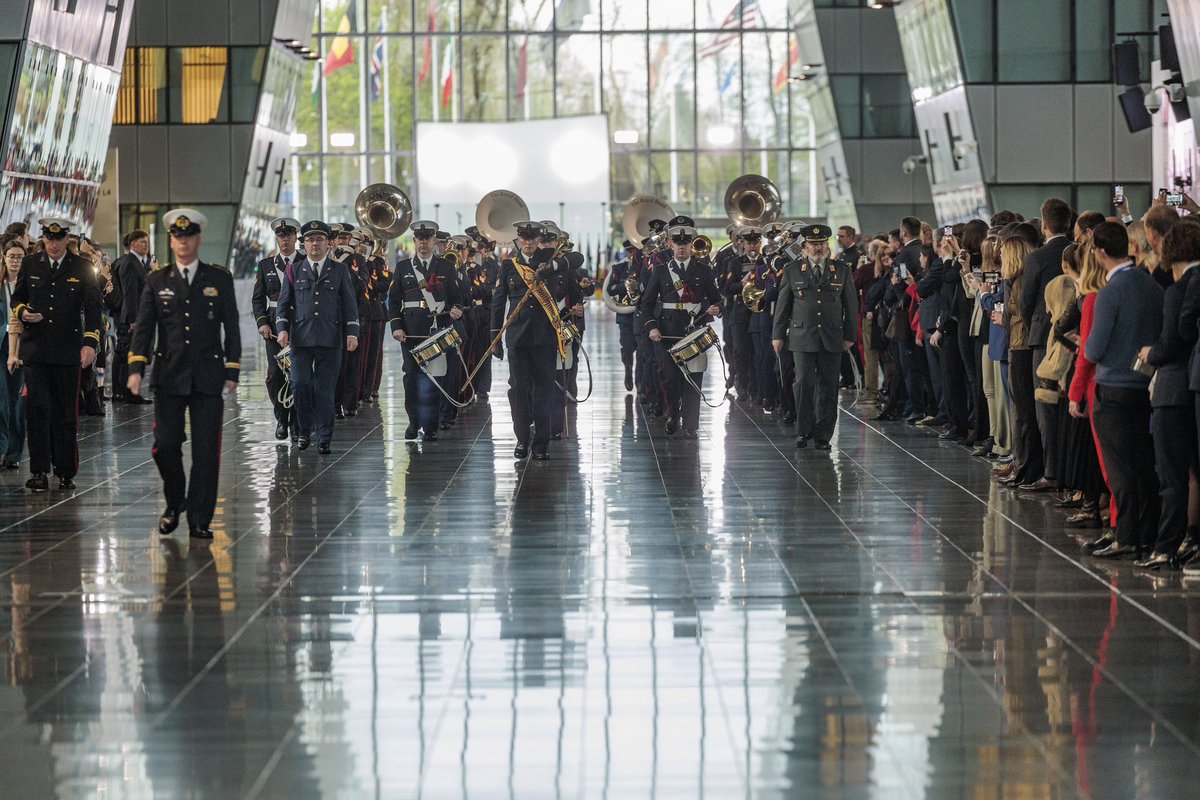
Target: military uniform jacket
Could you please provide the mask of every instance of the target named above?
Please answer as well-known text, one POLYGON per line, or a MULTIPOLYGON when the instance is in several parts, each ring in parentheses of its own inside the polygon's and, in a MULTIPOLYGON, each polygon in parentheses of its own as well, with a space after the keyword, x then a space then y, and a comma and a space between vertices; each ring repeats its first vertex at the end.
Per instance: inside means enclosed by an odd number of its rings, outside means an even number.
POLYGON ((818 280, 813 264, 807 258, 788 263, 784 269, 774 316, 773 340, 787 340, 789 350, 796 352, 841 352, 845 341, 855 341, 858 318, 858 302, 850 265, 835 259, 827 260, 823 277, 818 280))
POLYGON ((750 323, 750 330, 770 335, 773 331, 774 319, 774 311, 778 300, 782 269, 778 273, 773 264, 773 259, 761 259, 754 267, 752 272, 754 284, 765 291, 762 303, 763 311, 752 313, 750 323))
POLYGON ((640 306, 646 332, 657 329, 665 336, 677 337, 683 335, 694 322, 698 324, 706 320, 706 311, 709 306, 721 304, 721 296, 711 264, 705 260, 693 258, 684 270, 672 259, 654 267, 648 278, 640 306), (679 287, 675 286, 676 274, 683 285, 679 287))
POLYGON ((387 319, 384 300, 390 287, 391 273, 388 271, 385 258, 374 256, 367 259, 368 293, 368 306, 366 320, 373 322, 380 322, 387 319))
POLYGON ((408 337, 423 338, 440 329, 451 325, 449 313, 452 308, 465 306, 465 295, 454 266, 447 260, 435 255, 430 257, 427 271, 414 266, 414 258, 398 261, 388 293, 388 306, 391 316, 390 325, 393 332, 403 330, 408 337))
POLYGON ((131 374, 143 374, 157 332, 153 381, 156 391, 170 395, 221 394, 226 380, 238 381, 240 367, 241 345, 238 311, 232 274, 219 267, 199 262, 189 287, 175 266, 155 270, 147 278, 141 299, 128 359, 131 374))
MULTIPOLYGON (((505 345, 510 348, 547 346, 557 348, 557 333, 553 324, 535 297, 531 297, 506 331, 505 345)), ((511 257, 501 264, 491 306, 491 327, 493 337, 502 328, 512 308, 516 307, 529 290, 511 257)), ((544 266, 539 276, 549 289, 555 301, 561 317, 567 317, 570 308, 581 301, 581 292, 573 271, 560 258, 551 266, 544 266)), ((522 265, 533 268, 523 256, 516 256, 522 265)))
POLYGON ((327 256, 319 278, 312 263, 306 258, 294 263, 287 280, 282 284, 277 312, 276 327, 279 332, 288 332, 294 347, 327 347, 344 349, 346 336, 358 337, 360 327, 355 290, 349 267, 327 256))
POLYGON ((20 347, 21 360, 34 364, 79 364, 81 347, 86 345, 98 350, 103 312, 101 294, 93 269, 85 259, 69 252, 65 254, 55 274, 51 276, 51 261, 44 252, 27 256, 23 261, 12 299, 13 309, 19 320, 24 311, 43 314, 42 322, 24 323, 20 347))
POLYGON ((270 326, 274 332, 277 313, 277 307, 283 283, 286 279, 286 268, 295 261, 304 258, 298 250, 290 258, 280 254, 260 260, 257 266, 252 294, 252 308, 255 318, 256 328, 265 324, 270 326))
POLYGON ((490 322, 490 310, 494 289, 495 277, 497 268, 492 258, 485 258, 482 264, 472 264, 467 271, 467 280, 466 292, 469 305, 487 314, 488 321, 490 322))

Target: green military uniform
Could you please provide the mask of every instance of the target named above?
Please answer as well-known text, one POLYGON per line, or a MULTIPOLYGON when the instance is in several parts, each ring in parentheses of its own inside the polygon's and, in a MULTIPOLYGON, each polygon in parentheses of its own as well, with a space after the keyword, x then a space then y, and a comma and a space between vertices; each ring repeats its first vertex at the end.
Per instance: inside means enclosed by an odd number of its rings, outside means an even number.
MULTIPOLYGON (((784 269, 774 316, 773 339, 786 341, 794 359, 796 371, 794 386, 797 418, 797 445, 803 447, 811 436, 821 446, 830 442, 836 422, 837 398, 843 342, 854 342, 858 316, 858 301, 852 278, 852 266, 834 258, 818 264, 805 258, 788 263, 784 269)), ((826 225, 809 225, 803 232, 806 242, 823 241, 833 234, 826 225)))

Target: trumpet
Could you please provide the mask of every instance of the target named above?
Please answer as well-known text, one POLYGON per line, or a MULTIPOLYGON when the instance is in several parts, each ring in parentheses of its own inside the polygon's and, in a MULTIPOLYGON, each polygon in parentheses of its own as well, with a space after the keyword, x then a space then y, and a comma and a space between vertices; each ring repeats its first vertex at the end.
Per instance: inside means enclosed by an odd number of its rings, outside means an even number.
POLYGON ((694 256, 701 258, 709 256, 712 251, 713 245, 711 239, 702 234, 695 237, 692 243, 692 251, 694 256))

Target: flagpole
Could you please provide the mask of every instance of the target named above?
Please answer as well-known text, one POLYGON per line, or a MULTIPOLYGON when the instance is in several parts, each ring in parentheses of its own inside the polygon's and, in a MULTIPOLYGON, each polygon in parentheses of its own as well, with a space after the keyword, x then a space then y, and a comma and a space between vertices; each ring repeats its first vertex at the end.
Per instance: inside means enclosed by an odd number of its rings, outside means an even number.
POLYGON ((386 154, 385 161, 385 181, 390 184, 394 183, 394 165, 391 114, 390 99, 390 67, 388 39, 382 35, 386 30, 387 7, 385 3, 381 8, 380 27, 380 38, 383 50, 380 68, 381 72, 382 88, 381 100, 383 104, 384 148, 386 154))
POLYGON ((442 90, 440 76, 440 59, 438 53, 438 38, 430 33, 432 43, 431 54, 431 67, 432 77, 431 88, 432 110, 432 122, 439 122, 440 97, 442 90))
MULTIPOLYGON (((360 60, 359 68, 361 81, 359 96, 359 143, 357 149, 362 153, 359 164, 360 178, 360 186, 366 186, 369 182, 368 176, 369 160, 367 154, 369 147, 368 135, 369 123, 368 97, 369 93, 369 59, 364 51, 360 60)), ((354 27, 358 28, 358 20, 365 20, 364 0, 354 0, 356 8, 354 27)), ((365 34, 360 44, 360 50, 368 50, 365 34)), ((351 30, 349 41, 353 42, 358 35, 358 30, 351 30)))

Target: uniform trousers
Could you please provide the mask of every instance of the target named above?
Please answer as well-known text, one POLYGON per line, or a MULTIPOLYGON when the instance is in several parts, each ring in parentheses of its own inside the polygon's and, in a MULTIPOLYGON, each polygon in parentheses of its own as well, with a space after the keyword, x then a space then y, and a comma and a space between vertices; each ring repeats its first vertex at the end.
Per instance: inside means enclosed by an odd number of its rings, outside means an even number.
POLYGON ((384 352, 384 346, 387 339, 386 326, 387 320, 374 320, 370 324, 375 333, 374 341, 375 346, 371 362, 370 375, 367 387, 367 396, 377 397, 381 383, 384 352))
POLYGON ((152 455, 162 478, 167 508, 178 511, 186 507, 189 526, 193 528, 207 528, 212 521, 217 495, 220 462, 223 403, 222 396, 194 392, 189 395, 173 395, 155 391, 155 422, 152 455), (183 465, 182 445, 188 439, 185 430, 185 411, 191 423, 192 455, 190 478, 186 478, 183 465))
POLYGON ((555 385, 557 348, 552 345, 509 348, 509 398, 515 434, 519 444, 529 445, 531 438, 534 452, 544 452, 548 446, 551 429, 551 407, 557 393, 555 385))
POLYGON ((361 339, 360 346, 352 352, 344 351, 341 358, 340 368, 336 385, 336 404, 347 410, 356 408, 358 400, 358 369, 362 354, 361 339))
POLYGON ((756 329, 752 328, 750 332, 754 350, 755 382, 758 388, 757 398, 761 400, 765 408, 773 408, 777 406, 780 393, 780 386, 778 374, 776 367, 776 356, 772 343, 772 332, 769 328, 756 329))
POLYGON ((266 372, 266 387, 269 398, 272 404, 276 422, 292 428, 296 428, 295 405, 290 408, 283 405, 279 400, 279 395, 286 383, 285 375, 276 358, 281 349, 276 339, 272 338, 264 340, 267 357, 266 372))
POLYGON ((55 364, 29 364, 25 366, 27 390, 27 424, 30 455, 30 472, 35 473, 48 473, 53 468, 54 475, 64 478, 73 478, 78 468, 77 432, 80 367, 78 363, 65 365, 55 364))
POLYGON ((616 324, 618 325, 621 360, 627 370, 634 366, 637 343, 634 331, 633 314, 617 315, 616 324))
MULTIPOLYGON (((434 379, 421 370, 413 358, 411 352, 414 343, 421 344, 422 340, 411 343, 407 341, 402 344, 404 403, 410 426, 422 429, 427 433, 437 432, 439 426, 441 405, 443 400, 434 383, 434 379)), ((453 357, 452 352, 445 357, 453 357)))
POLYGON ((841 351, 820 350, 815 352, 793 352, 796 375, 794 385, 797 420, 797 435, 810 436, 819 441, 831 441, 837 420, 837 401, 841 359, 841 351))
POLYGON ((1093 418, 1113 497, 1120 512, 1115 528, 1117 542, 1122 545, 1148 549, 1154 542, 1159 528, 1159 483, 1155 468, 1154 446, 1151 437, 1147 435, 1150 428, 1151 406, 1146 388, 1106 386, 1097 384, 1095 391, 1093 418))
POLYGON ((655 355, 656 349, 648 337, 641 322, 641 314, 635 314, 635 387, 639 396, 651 401, 659 401, 661 390, 655 368, 655 355))
POLYGON ((750 332, 750 322, 751 312, 739 299, 734 302, 730 317, 731 335, 735 380, 735 384, 739 398, 754 398, 758 391, 755 369, 753 341, 750 332))
POLYGON ((795 360, 785 341, 784 347, 777 356, 777 365, 781 372, 776 377, 778 381, 779 407, 782 414, 796 414, 796 407, 794 387, 795 381, 795 360))
POLYGON ((317 444, 328 444, 331 440, 334 421, 335 395, 343 350, 339 347, 292 347, 292 378, 298 426, 302 435, 310 436, 317 444))
POLYGON ((704 387, 705 372, 688 372, 685 378, 683 365, 677 365, 668 353, 669 344, 666 340, 658 343, 657 352, 658 358, 664 367, 663 382, 666 399, 666 414, 668 418, 680 418, 682 430, 697 431, 699 426, 699 415, 701 399, 700 393, 704 387), (687 382, 689 377, 695 388, 687 382))

